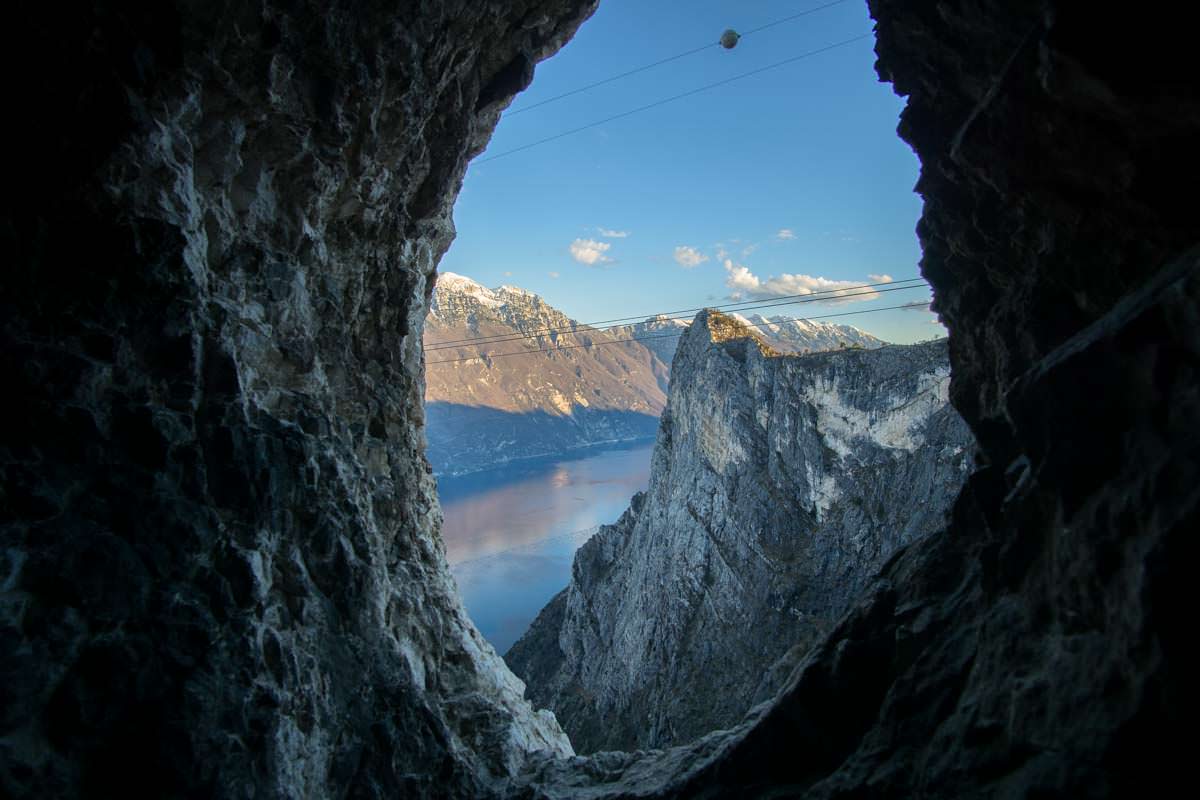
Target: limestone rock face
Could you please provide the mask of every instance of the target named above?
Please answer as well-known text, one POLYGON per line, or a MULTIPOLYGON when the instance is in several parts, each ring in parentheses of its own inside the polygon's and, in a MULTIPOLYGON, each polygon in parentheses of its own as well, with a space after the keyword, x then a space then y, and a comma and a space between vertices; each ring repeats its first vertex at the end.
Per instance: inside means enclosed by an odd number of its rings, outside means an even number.
POLYGON ((534 62, 554 52, 596 5, 586 0, 405 3, 264 3, 89 4, 82 8, 27 7, 10 31, 29 51, 5 48, 6 74, 31 76, 11 97, 29 117, 17 134, 0 235, 7 264, 0 286, 3 366, 10 405, 0 441, 0 795, 126 797, 136 784, 153 796, 284 797, 486 796, 533 751, 571 752, 552 716, 531 710, 517 681, 466 618, 445 564, 433 481, 423 455, 421 330, 438 260, 454 236, 449 214, 469 157, 481 150, 504 104, 529 82, 534 62))
POLYGON ((704 311, 683 337, 673 363, 670 401, 659 431, 649 486, 615 526, 606 526, 577 552, 571 583, 505 656, 509 664, 526 683, 533 703, 553 709, 579 751, 644 749, 686 742, 713 730, 734 726, 753 704, 773 697, 797 660, 828 630, 895 549, 939 529, 970 468, 973 439, 948 402, 949 365, 946 341, 806 356, 775 356, 734 317, 704 311))
POLYGON ((665 400, 668 367, 638 341, 617 342, 615 334, 577 323, 530 291, 508 285, 489 289, 464 276, 440 273, 424 335, 427 352, 426 393, 426 433, 429 459, 437 475, 464 474, 522 458, 559 454, 585 446, 653 437, 665 400))
POLYGON ((133 782, 156 796, 711 797, 1087 797, 1161 795, 1190 780, 1197 666, 1191 645, 1200 417, 1200 221, 1187 199, 1200 180, 1200 94, 1185 3, 1133 14, 1126 5, 1047 0, 869 0, 878 28, 879 72, 909 98, 900 129, 921 160, 923 270, 950 334, 951 401, 975 432, 984 459, 958 498, 947 530, 904 547, 788 678, 779 694, 733 730, 663 751, 566 758, 554 728, 514 697, 518 686, 472 632, 448 584, 421 442, 420 336, 434 263, 450 237, 449 210, 467 155, 480 149, 501 105, 594 6, 589 1, 260 3, 22 4, 10 11, 2 65, 9 81, 6 190, 1 196, 0 361, 9 407, 0 421, 0 783, 5 796, 129 796, 133 782))

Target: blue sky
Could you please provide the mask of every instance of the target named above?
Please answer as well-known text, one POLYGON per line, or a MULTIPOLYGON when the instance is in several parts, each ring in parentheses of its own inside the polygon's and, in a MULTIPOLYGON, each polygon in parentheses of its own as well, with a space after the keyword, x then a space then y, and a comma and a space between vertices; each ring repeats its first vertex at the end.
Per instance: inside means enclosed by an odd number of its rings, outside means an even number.
MULTIPOLYGON (((922 203, 913 192, 919 162, 894 132, 903 101, 875 77, 872 37, 482 164, 516 147, 872 31, 863 0, 842 3, 744 37, 732 51, 714 47, 668 64, 522 113, 513 110, 715 40, 728 28, 745 31, 824 4, 830 0, 605 0, 562 52, 539 65, 533 82, 504 115, 488 148, 469 168, 454 214, 458 237, 440 266, 490 286, 508 283, 535 291, 568 315, 583 322, 660 312, 872 281, 869 276, 917 277, 920 253, 914 229, 922 203)), ((890 341, 911 342, 945 334, 928 311, 898 310, 829 319, 855 325, 890 341)), ((880 295, 872 300, 788 306, 763 312, 809 317, 928 300, 923 288, 880 295)))

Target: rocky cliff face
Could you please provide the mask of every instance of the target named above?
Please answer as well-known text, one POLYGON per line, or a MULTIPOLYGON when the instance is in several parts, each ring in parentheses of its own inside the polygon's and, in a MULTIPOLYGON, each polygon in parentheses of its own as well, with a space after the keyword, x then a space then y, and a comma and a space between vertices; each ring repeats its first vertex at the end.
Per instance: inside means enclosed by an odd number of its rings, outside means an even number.
POLYGON ((592 8, 587 2, 264 3, 21 5, 8 16, 9 150, 0 239, 9 266, 0 278, 1 369, 13 408, 0 421, 0 784, 8 796, 128 795, 131 776, 156 796, 714 797, 1125 796, 1163 793, 1190 780, 1197 665, 1190 644, 1200 425, 1200 222, 1184 198, 1200 181, 1200 88, 1192 61, 1194 29, 1174 6, 1133 14, 1127 6, 1038 0, 920 3, 873 0, 880 74, 909 97, 900 130, 921 159, 923 269, 950 333, 951 400, 975 432, 984 458, 957 501, 948 530, 904 548, 790 676, 780 694, 732 731, 662 752, 569 759, 523 755, 562 740, 514 697, 516 685, 474 635, 448 585, 421 444, 419 335, 434 263, 450 237, 449 210, 467 155, 480 149, 501 105, 592 8))
POLYGON ((580 325, 529 291, 507 285, 490 290, 463 276, 443 272, 438 279, 424 336, 427 353, 426 390, 426 431, 429 459, 437 474, 463 474, 521 458, 561 453, 590 445, 652 437, 664 404, 668 367, 638 341, 616 342, 614 334, 580 325))
POLYGON ((466 618, 444 561, 433 481, 422 453, 422 328, 436 263, 454 235, 449 213, 469 156, 482 149, 503 105, 530 80, 533 63, 559 48, 595 2, 292 3, 266 2, 23 8, 9 31, 30 49, 5 48, 7 74, 36 73, 12 98, 28 113, 5 200, 0 238, 7 263, 0 287, 3 371, 11 401, 0 440, 0 576, 0 795, 121 797, 139 786, 151 796, 275 797, 483 796, 535 751, 571 752, 554 719, 530 709, 517 682, 466 618))
POLYGON ((649 486, 616 525, 603 527, 577 554, 571 582, 505 656, 537 705, 552 708, 578 751, 631 750, 676 745, 738 722, 751 705, 774 696, 796 662, 833 624, 896 548, 940 529, 970 467, 973 441, 963 422, 948 404, 949 364, 945 342, 806 356, 767 355, 757 336, 733 317, 705 311, 684 336, 675 357, 670 401, 659 431, 649 486))

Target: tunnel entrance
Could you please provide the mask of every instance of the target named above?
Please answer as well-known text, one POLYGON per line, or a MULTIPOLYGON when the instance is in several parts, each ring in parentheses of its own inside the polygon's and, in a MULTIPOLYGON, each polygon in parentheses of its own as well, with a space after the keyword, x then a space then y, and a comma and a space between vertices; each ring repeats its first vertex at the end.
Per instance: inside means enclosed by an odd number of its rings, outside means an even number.
MULTIPOLYGON (((1196 507, 1198 220, 1169 188, 1195 185, 1200 107, 1187 25, 1166 15, 1038 1, 921 4, 874 0, 880 72, 909 94, 900 132, 922 155, 924 269, 954 336, 952 400, 976 432, 984 458, 956 502, 948 531, 902 548, 752 720, 678 748, 576 757, 557 723, 522 699, 524 688, 467 619, 446 561, 424 437, 422 330, 436 266, 451 238, 450 208, 471 151, 484 145, 505 91, 569 39, 594 2, 320 4, 266 1, 219 9, 167 1, 147 14, 101 0, 72 10, 30 4, 14 16, 9 74, 38 76, 15 81, 18 153, 0 235, 13 267, 0 273, 0 322, 9 404, 0 453, 0 794, 16 797, 127 795, 131 774, 155 796, 403 797, 724 796, 1124 796, 1182 782, 1190 670, 1186 634, 1196 507)), ((725 196, 795 166, 752 161, 758 130, 727 137, 731 100, 704 108, 725 146, 712 151, 680 104, 657 105, 656 154, 633 171, 651 182, 606 204, 596 186, 612 164, 527 162, 546 194, 563 184, 591 203, 567 236, 547 211, 545 248, 585 276, 627 275, 700 295, 670 309, 719 304, 732 291, 767 291, 784 274, 860 280, 761 261, 772 247, 805 241, 799 221, 765 218, 759 240, 663 198, 725 196), (642 198, 679 225, 655 243, 642 198), (702 150, 695 177, 673 168, 702 150), (712 152, 744 159, 715 168, 712 152)), ((791 376, 795 403, 834 360, 879 370, 879 348, 788 357, 744 333, 756 322, 707 310, 679 339, 673 358, 708 366, 669 374, 657 446, 692 442, 695 484, 762 462, 726 434, 760 424, 733 391, 752 404, 791 376)), ((779 554, 751 525, 720 530, 714 513, 749 498, 759 477, 743 470, 736 494, 707 492, 676 507, 707 570, 679 560, 694 588, 729 587, 717 556, 779 554)), ((767 472, 807 486, 754 503, 799 523, 830 519, 845 493, 807 469, 767 438, 767 472)), ((653 483, 611 532, 580 548, 585 578, 617 571, 657 501, 653 483)), ((714 53, 740 58, 759 35, 750 22, 696 16, 714 53), (729 27, 740 35, 732 50, 711 39, 729 27)), ((782 417, 834 433, 859 420, 858 396, 782 417)), ((582 665, 610 677, 610 643, 663 640, 615 625, 582 665)), ((617 733, 679 735, 668 716, 610 719, 617 733)), ((681 632, 770 631, 759 616, 679 627, 681 632)), ((876 446, 918 447, 909 425, 876 430, 876 446)), ((781 592, 756 592, 772 609, 814 611, 781 592)), ((619 47, 665 36, 662 24, 624 32, 619 47)), ((936 370, 910 388, 927 403, 945 383, 936 370)), ((870 496, 842 509, 850 517, 888 514, 870 496)), ((621 131, 588 126, 596 157, 621 131)), ((583 704, 597 697, 582 681, 562 684, 583 704)), ((685 582, 667 603, 698 609, 685 582)), ((547 282, 569 274, 541 263, 547 282)), ((637 593, 607 595, 637 607, 637 593)))

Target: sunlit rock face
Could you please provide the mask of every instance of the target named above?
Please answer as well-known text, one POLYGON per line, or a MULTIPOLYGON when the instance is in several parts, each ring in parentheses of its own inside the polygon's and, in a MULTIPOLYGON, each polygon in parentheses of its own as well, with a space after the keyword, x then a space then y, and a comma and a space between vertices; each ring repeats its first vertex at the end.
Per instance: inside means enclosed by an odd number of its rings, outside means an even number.
POLYGON ((420 444, 420 321, 465 155, 481 146, 501 104, 591 8, 588 2, 275 3, 156 4, 137 9, 28 4, 12 13, 4 63, 13 111, 0 238, 8 265, 0 278, 1 355, 10 409, 0 424, 0 780, 7 796, 128 796, 132 784, 160 796, 686 797, 1139 796, 1190 780, 1195 665, 1190 639, 1200 426, 1197 258, 1200 220, 1180 195, 1200 184, 1194 30, 1173 6, 1143 12, 1120 4, 1001 1, 920 3, 874 0, 881 74, 910 96, 900 130, 922 160, 924 270, 950 332, 951 400, 975 431, 987 461, 959 497, 949 529, 903 549, 790 678, 776 700, 732 731, 658 753, 560 759, 562 739, 514 698, 515 686, 469 628, 448 586, 420 444), (505 783, 495 782, 538 746, 550 748, 505 783))
POLYGON ((754 704, 774 697, 795 664, 832 626, 896 548, 940 529, 970 467, 974 441, 947 399, 949 368, 946 341, 803 356, 777 355, 735 317, 704 311, 682 339, 672 367, 671 395, 656 444, 649 486, 615 526, 604 526, 576 555, 571 582, 504 657, 526 684, 533 702, 553 710, 579 752, 643 749, 687 742, 713 730, 734 726, 754 704))
POLYGON ((10 406, 0 447, 3 523, 0 553, 0 795, 126 797, 135 786, 151 795, 224 797, 485 796, 534 751, 571 752, 556 723, 521 700, 522 687, 466 619, 444 561, 433 481, 422 453, 422 329, 436 263, 454 236, 449 213, 468 158, 483 147, 503 105, 530 80, 533 63, 556 50, 592 10, 594 2, 284 3, 162 3, 143 10, 117 3, 22 11, 11 36, 30 45, 5 71, 30 76, 9 99, 23 108, 0 233, 7 264, 0 287, 3 368, 10 406))
POLYGON ((665 364, 641 343, 578 323, 531 292, 511 285, 489 289, 464 276, 443 272, 438 277, 424 334, 426 348, 426 421, 427 455, 436 475, 456 475, 493 467, 519 459, 559 454, 591 445, 652 438, 664 404, 669 362, 665 364))

